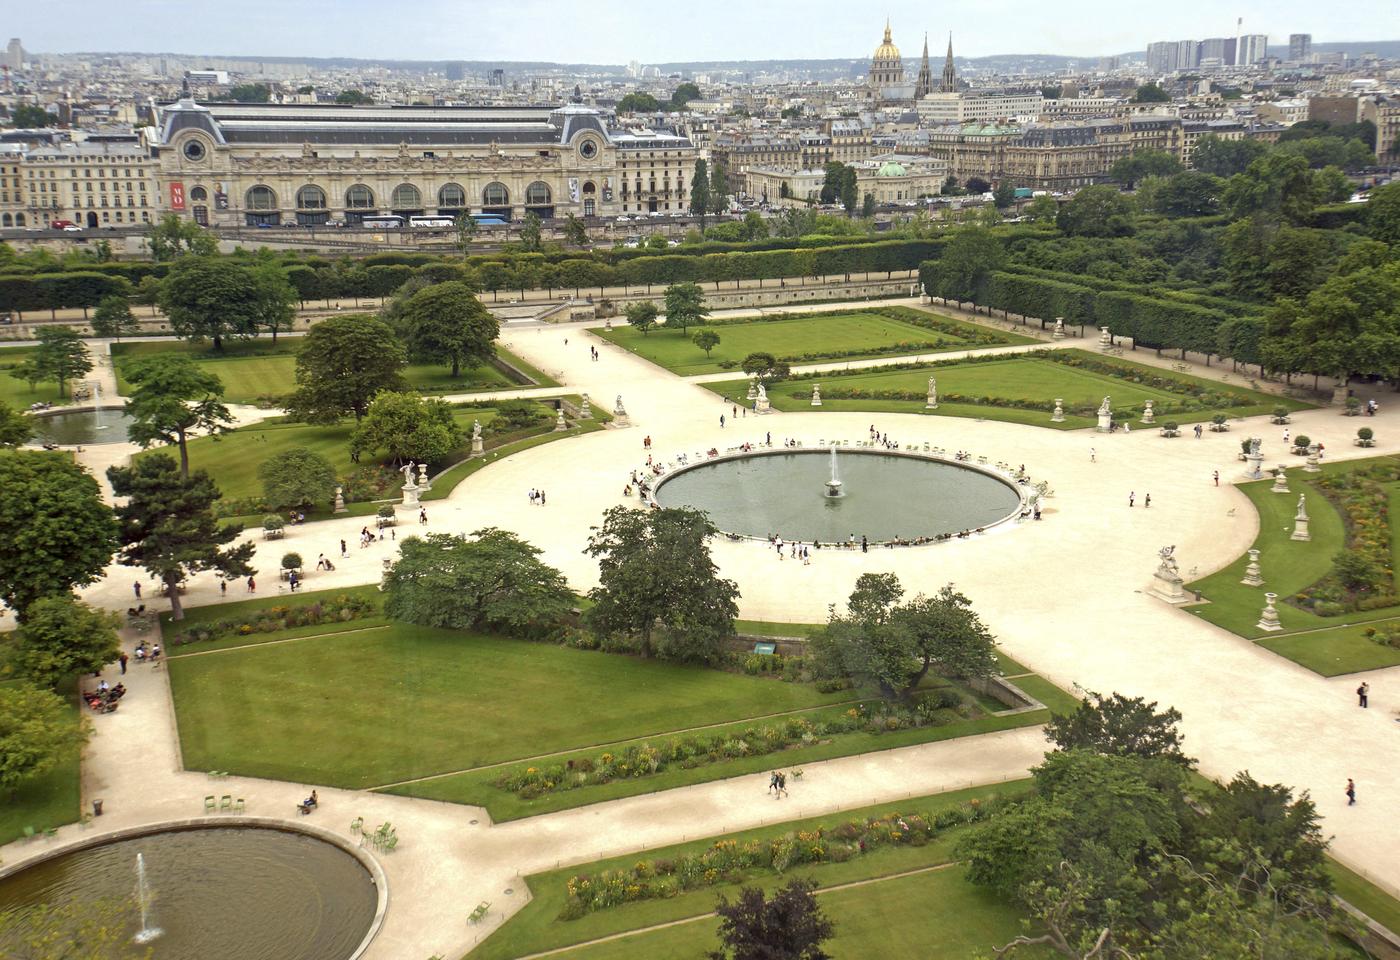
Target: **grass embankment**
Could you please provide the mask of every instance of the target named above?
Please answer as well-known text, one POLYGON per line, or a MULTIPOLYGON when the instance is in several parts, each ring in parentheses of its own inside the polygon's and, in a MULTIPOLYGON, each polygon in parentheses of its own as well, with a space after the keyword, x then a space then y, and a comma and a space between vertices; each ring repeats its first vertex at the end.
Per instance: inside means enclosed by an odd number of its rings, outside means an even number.
MULTIPOLYGON (((13 792, 0 790, 0 846, 26 835, 25 828, 32 828, 35 834, 76 821, 80 816, 80 791, 81 785, 80 750, 76 750, 63 758, 49 771, 20 783, 13 792)), ((74 701, 69 708, 73 723, 81 722, 79 706, 74 701)), ((5 645, 5 637, 0 634, 0 648, 5 645)), ((0 685, 16 682, 11 680, 0 680, 0 685)))
POLYGON ((60 396, 57 385, 51 382, 39 382, 31 389, 29 383, 12 376, 13 369, 23 363, 32 355, 34 347, 0 347, 0 401, 23 411, 35 402, 63 403, 66 398, 60 396))

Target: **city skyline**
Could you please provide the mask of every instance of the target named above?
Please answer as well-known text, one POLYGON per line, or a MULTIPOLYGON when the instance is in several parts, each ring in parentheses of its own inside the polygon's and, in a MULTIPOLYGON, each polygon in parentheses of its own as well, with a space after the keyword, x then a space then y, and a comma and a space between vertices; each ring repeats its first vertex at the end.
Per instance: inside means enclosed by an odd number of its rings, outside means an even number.
POLYGON ((1042 54, 1087 57, 1116 55, 1144 49, 1152 40, 1235 36, 1236 17, 1243 17, 1243 33, 1268 35, 1272 45, 1286 44, 1289 33, 1313 33, 1318 43, 1390 39, 1374 35, 1382 4, 1364 3, 1330 11, 1324 24, 1314 6, 1291 0, 1273 4, 1250 0, 1226 10, 1215 4, 1187 3, 1135 17, 1125 26, 1108 0, 1069 0, 1049 8, 1002 0, 980 6, 976 18, 952 16, 909 0, 891 0, 883 10, 858 9, 825 0, 800 4, 784 0, 759 8, 728 3, 668 10, 666 25, 636 14, 616 0, 601 0, 563 10, 544 0, 480 0, 456 5, 434 0, 417 4, 415 17, 384 23, 380 9, 362 0, 314 0, 289 6, 257 0, 234 7, 206 3, 178 4, 170 0, 139 0, 122 8, 128 15, 114 18, 112 5, 91 0, 66 0, 15 10, 5 23, 10 35, 22 38, 26 49, 42 53, 102 52, 167 53, 194 55, 425 60, 506 60, 613 65, 635 60, 650 62, 792 59, 859 59, 866 57, 887 15, 905 55, 915 55, 925 33, 940 39, 952 31, 959 57, 1042 54), (253 23, 278 23, 277 32, 249 29, 253 23))

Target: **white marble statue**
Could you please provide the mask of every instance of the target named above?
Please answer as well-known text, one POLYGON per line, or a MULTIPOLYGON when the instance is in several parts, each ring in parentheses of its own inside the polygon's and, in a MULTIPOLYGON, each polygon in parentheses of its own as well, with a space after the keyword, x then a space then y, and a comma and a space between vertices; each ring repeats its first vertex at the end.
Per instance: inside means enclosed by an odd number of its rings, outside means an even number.
POLYGON ((1179 571, 1177 561, 1174 555, 1175 545, 1159 548, 1159 563, 1158 576, 1170 579, 1179 578, 1179 571))

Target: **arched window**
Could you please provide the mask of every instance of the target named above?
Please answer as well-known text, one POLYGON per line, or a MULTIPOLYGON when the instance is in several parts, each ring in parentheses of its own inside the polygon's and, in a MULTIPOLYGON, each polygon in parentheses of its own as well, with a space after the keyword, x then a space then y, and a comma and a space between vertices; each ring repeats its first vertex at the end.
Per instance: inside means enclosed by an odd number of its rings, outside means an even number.
POLYGON ((421 207, 421 193, 414 185, 404 183, 394 189, 391 198, 391 208, 395 210, 417 209, 421 207))
POLYGON ((26 226, 26 220, 25 215, 21 213, 16 213, 14 219, 15 226, 20 227, 26 226))
POLYGON ((373 192, 366 185, 358 184, 349 188, 346 193, 346 208, 351 209, 370 209, 375 205, 373 192))
POLYGON ((313 185, 308 185, 301 188, 297 194, 297 205, 298 209, 317 210, 326 209, 326 194, 320 187, 313 185))
POLYGON ((0 215, 0 226, 9 227, 13 226, 12 216, 8 213, 0 215))
POLYGON ((255 211, 269 211, 276 210, 278 206, 276 195, 272 189, 264 185, 259 185, 250 189, 246 194, 245 205, 248 210, 255 211))
POLYGON ((207 201, 207 189, 201 186, 194 186, 190 192, 190 200, 200 202, 207 201))
POLYGON ((448 183, 441 187, 438 193, 438 203, 439 211, 446 209, 461 209, 466 207, 466 194, 462 186, 456 183, 448 183))
POLYGON ((525 202, 526 206, 547 205, 551 202, 551 192, 549 186, 541 181, 535 181, 528 186, 525 195, 525 202))
POLYGON ((483 205, 495 207, 503 206, 509 203, 509 194, 505 185, 499 182, 492 182, 486 186, 483 192, 483 205))
POLYGON ((582 191, 585 196, 593 196, 596 192, 596 187, 593 181, 586 181, 582 187, 582 191))

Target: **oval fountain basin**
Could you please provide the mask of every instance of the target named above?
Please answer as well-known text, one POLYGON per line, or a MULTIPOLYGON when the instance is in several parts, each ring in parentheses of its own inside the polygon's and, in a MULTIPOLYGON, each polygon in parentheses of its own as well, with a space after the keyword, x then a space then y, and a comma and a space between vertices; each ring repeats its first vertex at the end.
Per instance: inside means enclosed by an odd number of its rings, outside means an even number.
POLYGON ((64 446, 121 443, 128 441, 128 427, 132 421, 121 408, 97 410, 73 410, 34 418, 37 439, 64 446))
MULTIPOLYGON (((120 901, 134 941, 142 930, 137 894, 137 854, 143 857, 149 897, 147 927, 160 932, 144 940, 155 960, 342 960, 353 955, 370 929, 377 910, 378 892, 369 872, 352 854, 322 840, 299 833, 260 827, 210 827, 162 832, 106 844, 58 856, 0 880, 0 903, 9 908, 69 901, 120 901)), ((9 955, 0 937, 0 957, 9 955)))

